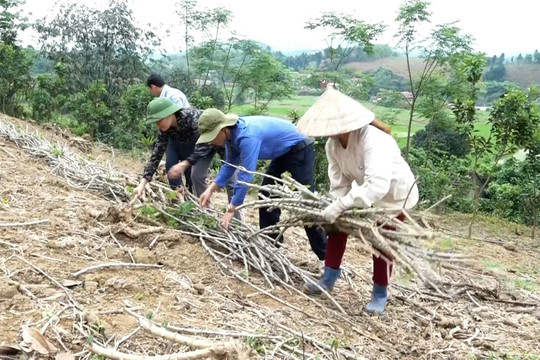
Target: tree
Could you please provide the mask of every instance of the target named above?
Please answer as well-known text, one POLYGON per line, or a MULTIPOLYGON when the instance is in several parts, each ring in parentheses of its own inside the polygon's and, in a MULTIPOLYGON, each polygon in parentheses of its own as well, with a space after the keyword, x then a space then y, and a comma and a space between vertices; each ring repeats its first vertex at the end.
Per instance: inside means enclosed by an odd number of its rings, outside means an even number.
POLYGON ((242 77, 241 82, 243 88, 252 90, 255 108, 261 112, 265 111, 269 102, 276 99, 280 99, 291 95, 293 90, 292 87, 292 80, 290 72, 280 61, 276 59, 267 52, 262 52, 257 54, 252 61, 248 64, 246 73, 242 77))
MULTIPOLYGON (((489 69, 484 75, 484 79, 487 81, 492 81, 503 82, 505 81, 506 73, 506 68, 504 64, 504 62, 499 61, 494 63, 492 62, 490 66, 489 65, 489 69)), ((504 55, 505 54, 500 55, 503 57, 504 55)))
MULTIPOLYGON (((476 218, 479 204, 480 194, 484 191, 501 159, 506 156, 513 154, 517 149, 530 149, 534 141, 539 122, 538 110, 521 89, 511 89, 494 103, 488 122, 491 126, 491 131, 488 138, 475 134, 474 125, 475 118, 474 105, 474 97, 464 101, 457 101, 455 111, 457 120, 464 125, 471 144, 473 157, 473 169, 476 170, 481 157, 485 157, 487 163, 484 167, 486 171, 485 178, 479 189, 475 193, 475 201, 473 215, 469 227, 469 238, 472 234, 472 228, 476 218)), ((464 66, 468 71, 470 82, 474 89, 480 77, 481 65, 473 60, 464 66)), ((473 88, 472 97, 476 93, 473 88)))
POLYGON ((402 102, 403 97, 399 91, 387 89, 380 89, 380 90, 377 94, 377 99, 378 99, 377 103, 382 106, 390 108, 394 108, 401 100, 402 102))
POLYGON ((379 23, 370 24, 355 18, 349 15, 332 12, 326 12, 321 15, 321 17, 311 20, 306 23, 305 28, 311 30, 320 29, 325 29, 331 31, 326 41, 328 45, 324 52, 330 60, 330 69, 336 72, 348 57, 359 47, 368 54, 373 53, 373 41, 384 31, 385 27, 383 24, 379 23))
POLYGON ((225 109, 229 111, 233 104, 243 97, 250 83, 245 80, 247 76, 246 74, 249 70, 248 65, 256 54, 261 51, 260 46, 255 42, 251 40, 240 40, 232 37, 228 42, 220 44, 220 49, 216 56, 216 63, 219 66, 216 68, 217 76, 217 81, 222 84, 222 88, 225 96, 225 109))
POLYGON ((63 62, 70 68, 68 86, 75 89, 87 89, 94 81, 103 80, 107 90, 107 104, 112 107, 124 89, 142 79, 147 71, 144 61, 159 42, 152 31, 145 30, 135 25, 132 16, 132 12, 123 0, 110 0, 108 9, 102 11, 74 3, 62 5, 56 17, 50 21, 45 18, 38 22, 35 28, 39 31, 42 48, 54 62, 63 62))
POLYGON ((452 71, 458 62, 460 58, 456 55, 450 63, 450 68, 446 73, 438 72, 434 72, 430 78, 426 80, 422 94, 418 99, 416 106, 416 110, 419 115, 430 120, 426 128, 417 132, 412 138, 413 146, 425 148, 429 155, 433 152, 446 156, 451 155, 459 157, 465 157, 468 152, 468 143, 467 136, 461 133, 447 105, 452 99, 453 94, 459 93, 463 91, 463 79, 452 75, 452 71))
POLYGON ((29 87, 30 83, 30 76, 29 71, 31 64, 30 60, 26 53, 17 43, 17 37, 18 31, 26 28, 26 24, 25 19, 22 19, 17 11, 17 7, 23 3, 19 0, 0 0, 0 100, 0 104, 2 112, 14 115, 18 115, 19 110, 15 100, 15 95, 20 91, 29 87))
POLYGON ((123 92, 119 101, 119 106, 117 115, 112 120, 113 141, 114 145, 120 148, 127 149, 133 148, 134 143, 141 143, 145 145, 146 139, 154 140, 155 136, 155 127, 151 124, 145 124, 148 103, 152 100, 153 97, 146 87, 146 84, 141 83, 130 86, 123 92))
MULTIPOLYGON (((454 103, 452 109, 456 117, 456 122, 461 125, 460 130, 466 135, 469 145, 472 158, 472 166, 473 174, 477 174, 480 159, 487 154, 492 154, 492 147, 491 136, 487 139, 480 135, 475 128, 476 119, 476 110, 475 106, 479 91, 483 70, 486 64, 486 60, 484 54, 475 54, 471 53, 460 58, 457 62, 453 64, 453 75, 462 86, 458 87, 454 93, 454 103)), ((472 228, 478 208, 479 198, 485 187, 484 185, 474 193, 474 213, 469 228, 469 238, 472 234, 472 228)))
POLYGON ((228 25, 232 19, 232 15, 231 11, 224 8, 216 8, 207 13, 209 18, 205 22, 204 26, 207 30, 212 24, 215 28, 213 40, 210 42, 211 46, 211 51, 209 54, 209 61, 210 63, 207 67, 205 78, 202 87, 206 85, 208 78, 210 70, 215 67, 212 63, 214 59, 214 55, 217 48, 217 44, 219 37, 220 28, 228 25))
POLYGON ((16 11, 18 6, 22 5, 23 0, 0 0, 0 42, 3 44, 12 45, 16 44, 18 31, 20 29, 24 29, 26 26, 24 19, 21 19, 19 13, 16 11), (20 23, 18 23, 19 20, 24 20, 20 23))
POLYGON ((429 36, 429 41, 417 41, 417 32, 419 27, 428 22, 431 14, 427 9, 430 3, 418 0, 407 0, 400 8, 396 21, 400 24, 396 35, 406 57, 410 90, 413 95, 412 99, 409 103, 411 109, 410 110, 405 158, 408 159, 412 125, 416 102, 423 90, 427 80, 430 78, 435 70, 442 67, 448 63, 453 55, 462 52, 470 51, 472 39, 470 36, 460 34, 460 29, 452 24, 445 24, 436 26, 429 36), (413 79, 413 76, 410 65, 410 58, 411 52, 416 50, 420 51, 422 55, 424 66, 417 79, 413 79))
POLYGON ((106 85, 103 80, 97 80, 92 83, 86 91, 82 91, 74 95, 69 105, 71 114, 78 123, 81 126, 93 136, 102 139, 111 135, 113 128, 113 113, 107 103, 108 95, 106 85))
POLYGON ((465 134, 459 132, 454 123, 454 122, 449 119, 438 119, 436 118, 431 120, 424 129, 415 133, 412 139, 414 148, 424 148, 429 153, 435 151, 442 155, 450 155, 462 158, 466 156, 468 151, 468 140, 465 134))
POLYGON ((202 9, 198 7, 197 0, 183 0, 177 3, 176 14, 180 17, 180 22, 184 28, 183 35, 186 66, 187 75, 190 81, 196 80, 198 87, 204 87, 209 79, 210 72, 215 66, 215 54, 218 48, 218 44, 222 30, 228 26, 232 19, 232 12, 226 8, 220 7, 209 9, 202 9), (195 54, 195 59, 192 58, 194 46, 197 39, 202 45, 197 46, 197 54, 195 54), (192 60, 199 63, 193 64, 192 60), (196 69, 196 73, 192 72, 196 69))

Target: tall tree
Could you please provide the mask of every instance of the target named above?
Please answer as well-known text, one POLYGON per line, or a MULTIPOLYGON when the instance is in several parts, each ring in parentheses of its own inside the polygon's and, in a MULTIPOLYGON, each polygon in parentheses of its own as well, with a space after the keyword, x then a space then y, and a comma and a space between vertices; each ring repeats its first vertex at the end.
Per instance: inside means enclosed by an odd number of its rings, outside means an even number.
POLYGON ((15 95, 22 90, 29 87, 30 81, 30 76, 29 72, 30 64, 30 60, 25 51, 17 43, 18 32, 27 26, 25 19, 19 15, 18 8, 24 2, 19 0, 0 0, 0 104, 2 112, 14 115, 18 115, 18 106, 15 101, 15 95))
POLYGON ((410 147, 411 132, 415 106, 418 98, 422 93, 427 81, 437 69, 441 70, 442 67, 448 64, 452 56, 460 52, 465 52, 470 51, 472 39, 470 36, 461 34, 460 29, 452 24, 437 25, 430 35, 427 40, 417 40, 419 27, 428 22, 431 14, 428 10, 429 2, 418 0, 407 0, 400 8, 396 21, 399 23, 398 31, 395 35, 401 45, 406 57, 410 89, 413 98, 409 101, 410 109, 405 157, 407 161, 410 147), (419 51, 423 60, 424 65, 419 75, 414 79, 410 64, 410 56, 413 51, 419 51))
POLYGON ((205 86, 208 80, 210 71, 215 69, 214 58, 215 60, 215 54, 218 47, 218 42, 221 29, 229 24, 232 19, 232 12, 229 10, 221 7, 207 11, 207 14, 204 26, 208 32, 211 26, 215 27, 213 38, 209 42, 210 51, 208 55, 208 64, 206 68, 206 72, 202 86, 203 87, 205 86))
POLYGON ((204 87, 209 78, 210 72, 214 66, 215 56, 222 31, 228 26, 232 19, 232 11, 222 7, 203 9, 199 7, 197 0, 183 0, 176 4, 176 12, 183 27, 184 53, 186 64, 187 77, 191 81, 196 80, 199 87, 204 87), (200 62, 196 66, 195 70, 192 65, 192 60, 200 62), (192 59, 192 51, 196 49, 195 59, 192 59), (195 43, 204 44, 199 46, 195 49, 195 43), (197 70, 196 75, 192 72, 197 70))
POLYGON ((248 65, 247 71, 244 75, 242 81, 244 87, 251 90, 253 94, 255 111, 262 113, 266 110, 269 102, 273 100, 280 99, 291 96, 293 90, 292 85, 292 80, 290 72, 280 61, 276 59, 268 52, 260 52, 255 54, 254 58, 248 65))
POLYGON ((97 80, 103 80, 107 90, 109 107, 119 97, 121 92, 130 85, 140 81, 146 73, 145 59, 149 56, 154 47, 158 46, 159 41, 152 31, 140 28, 134 23, 131 10, 123 0, 110 0, 108 8, 103 11, 73 2, 61 6, 56 17, 50 21, 45 18, 40 21, 36 27, 40 34, 40 40, 42 48, 54 62, 63 61, 70 69, 70 85, 75 89, 86 89, 97 80))
POLYGON ((228 42, 221 44, 221 50, 218 54, 217 62, 219 66, 217 69, 219 80, 223 87, 226 101, 225 107, 228 112, 232 105, 242 98, 248 88, 247 76, 245 75, 248 70, 248 65, 256 53, 260 51, 260 46, 252 40, 242 40, 235 38, 231 38, 228 42))
POLYGON ((311 20, 306 23, 305 28, 310 30, 323 29, 330 31, 327 40, 326 38, 327 46, 325 53, 330 60, 330 68, 333 72, 337 71, 347 58, 359 47, 364 51, 369 54, 373 53, 373 42, 378 36, 382 34, 386 27, 380 23, 370 24, 346 14, 341 14, 333 12, 325 12, 318 18, 311 20))

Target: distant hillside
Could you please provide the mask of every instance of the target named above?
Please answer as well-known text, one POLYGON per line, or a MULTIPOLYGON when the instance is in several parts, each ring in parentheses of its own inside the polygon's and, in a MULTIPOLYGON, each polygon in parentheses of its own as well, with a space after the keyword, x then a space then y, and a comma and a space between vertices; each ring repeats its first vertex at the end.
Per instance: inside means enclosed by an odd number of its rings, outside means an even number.
MULTIPOLYGON (((527 87, 532 84, 540 85, 540 65, 536 64, 506 64, 506 80, 516 83, 523 87, 527 87)), ((360 71, 374 71, 381 67, 390 70, 394 73, 405 78, 408 78, 407 65, 405 57, 388 57, 366 62, 357 62, 346 65, 360 71)), ((411 61, 411 68, 414 74, 422 71, 424 65, 421 59, 413 58, 411 61)))
POLYGON ((516 83, 523 87, 527 87, 532 84, 536 85, 540 85, 540 64, 506 64, 506 80, 516 83))
MULTIPOLYGON (((381 67, 390 70, 394 73, 405 78, 408 78, 407 63, 405 57, 386 57, 367 62, 358 62, 347 64, 347 66, 363 72, 368 71, 375 71, 381 67)), ((417 58, 413 58, 410 62, 413 73, 417 73, 421 72, 423 68, 423 61, 417 58)))

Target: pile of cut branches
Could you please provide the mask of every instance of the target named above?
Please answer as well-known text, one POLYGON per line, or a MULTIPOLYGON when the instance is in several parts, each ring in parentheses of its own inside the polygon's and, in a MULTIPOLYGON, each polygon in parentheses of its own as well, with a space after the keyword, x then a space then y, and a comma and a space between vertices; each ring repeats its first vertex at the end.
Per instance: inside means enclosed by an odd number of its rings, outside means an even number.
POLYGON ((65 179, 69 185, 76 188, 97 191, 102 193, 106 196, 114 199, 119 202, 128 198, 124 187, 126 176, 110 168, 106 168, 93 162, 73 151, 67 144, 58 142, 52 143, 37 132, 31 133, 27 129, 18 129, 12 124, 5 122, 0 122, 0 138, 11 141, 34 157, 43 159, 52 167, 52 173, 65 179))
MULTIPOLYGON (((274 240, 268 233, 279 231, 283 232, 292 227, 303 226, 327 226, 321 215, 322 210, 332 201, 328 198, 315 193, 286 175, 281 179, 273 178, 275 185, 260 186, 255 184, 244 184, 270 196, 260 195, 260 200, 244 204, 241 208, 281 208, 290 214, 274 227, 260 230, 247 222, 233 221, 228 231, 219 225, 222 212, 200 207, 196 198, 187 194, 188 201, 179 206, 177 200, 171 208, 163 204, 167 201, 167 186, 158 182, 152 182, 148 191, 150 200, 164 216, 177 222, 179 232, 198 237, 205 248, 220 265, 241 281, 247 282, 250 270, 260 272, 271 289, 280 284, 305 296, 297 287, 298 283, 312 281, 314 274, 294 264, 280 251, 275 251, 274 240), (244 274, 239 274, 227 265, 232 260, 240 261, 244 266, 244 274)), ((426 221, 415 221, 415 216, 402 209, 394 211, 370 209, 346 211, 333 226, 360 239, 366 249, 379 256, 390 255, 396 260, 418 274, 422 280, 441 295, 446 295, 439 287, 440 279, 430 265, 451 262, 463 263, 469 260, 466 256, 429 250, 421 242, 434 236, 426 221), (401 213, 407 217, 407 222, 401 222, 397 217, 401 213), (396 229, 388 231, 388 226, 396 229)), ((120 202, 127 200, 126 184, 136 184, 135 180, 124 174, 99 165, 79 155, 64 144, 52 144, 38 133, 32 134, 26 129, 18 129, 11 124, 0 122, 0 137, 12 141, 32 155, 46 160, 52 168, 53 173, 64 178, 73 187, 97 191, 120 202)), ((257 289, 273 296, 262 289, 257 289)), ((340 309, 339 303, 333 302, 340 309)))
POLYGON ((269 210, 279 208, 288 212, 288 216, 273 227, 261 230, 262 233, 277 232, 281 234, 291 227, 304 226, 316 226, 324 228, 330 231, 341 231, 360 239, 366 250, 386 259, 387 254, 400 263, 416 273, 428 285, 440 293, 444 294, 437 285, 440 281, 439 277, 429 264, 451 263, 466 264, 473 260, 464 254, 449 253, 431 250, 426 243, 433 239, 434 233, 425 218, 429 209, 421 214, 411 213, 404 209, 396 209, 392 210, 375 208, 347 210, 330 227, 322 216, 322 210, 331 203, 332 199, 313 192, 285 173, 281 179, 262 174, 258 174, 272 178, 274 184, 261 186, 253 184, 242 183, 248 187, 255 188, 259 191, 259 200, 246 203, 238 208, 265 208, 269 210), (400 220, 403 215, 407 218, 405 222, 400 220))

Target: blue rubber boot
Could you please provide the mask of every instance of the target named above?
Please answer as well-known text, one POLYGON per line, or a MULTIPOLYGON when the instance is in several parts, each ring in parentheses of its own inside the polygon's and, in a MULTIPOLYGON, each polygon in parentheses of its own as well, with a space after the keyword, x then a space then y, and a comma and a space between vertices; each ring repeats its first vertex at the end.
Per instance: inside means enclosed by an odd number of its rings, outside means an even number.
MULTIPOLYGON (((341 269, 335 269, 325 266, 324 268, 324 272, 323 276, 321 280, 319 280, 318 285, 328 292, 332 291, 335 284, 341 273, 341 269)), ((312 282, 307 282, 304 286, 305 290, 309 293, 315 295, 320 295, 322 292, 320 288, 316 286, 316 284, 312 282)))
POLYGON ((371 301, 366 305, 367 312, 381 314, 383 313, 387 302, 387 286, 379 285, 374 283, 371 301))

